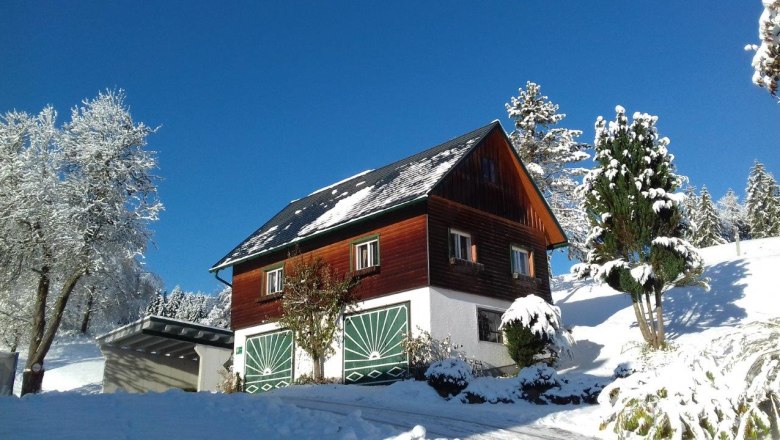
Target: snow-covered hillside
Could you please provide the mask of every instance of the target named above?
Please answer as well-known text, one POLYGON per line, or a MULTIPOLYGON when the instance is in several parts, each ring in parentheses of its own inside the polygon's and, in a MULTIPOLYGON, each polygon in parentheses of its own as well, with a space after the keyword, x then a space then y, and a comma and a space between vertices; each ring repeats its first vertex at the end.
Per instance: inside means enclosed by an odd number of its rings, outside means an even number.
MULTIPOLYGON (((535 405, 528 403, 470 405, 440 398, 425 382, 406 381, 385 387, 329 386, 295 386, 264 395, 219 395, 172 392, 154 395, 84 395, 98 392, 102 367, 97 348, 84 341, 69 340, 55 346, 47 363, 43 394, 21 398, 0 398, 0 438, 221 438, 247 434, 270 438, 409 438, 422 437, 426 430, 414 426, 420 424, 428 428, 425 437, 498 438, 557 438, 555 427, 586 435, 612 438, 616 434, 598 429, 605 412, 605 405, 535 405)), ((669 337, 676 350, 671 353, 669 363, 710 349, 716 359, 726 358, 711 341, 726 341, 746 324, 780 318, 774 295, 777 291, 774 270, 780 266, 780 238, 742 242, 742 255, 737 257, 734 243, 702 250, 712 289, 684 288, 668 291, 664 300, 669 337)), ((576 343, 573 358, 561 362, 560 372, 609 378, 620 363, 639 360, 643 355, 640 332, 636 327, 629 297, 589 281, 557 280, 553 297, 562 311, 563 323, 571 329, 576 343)))

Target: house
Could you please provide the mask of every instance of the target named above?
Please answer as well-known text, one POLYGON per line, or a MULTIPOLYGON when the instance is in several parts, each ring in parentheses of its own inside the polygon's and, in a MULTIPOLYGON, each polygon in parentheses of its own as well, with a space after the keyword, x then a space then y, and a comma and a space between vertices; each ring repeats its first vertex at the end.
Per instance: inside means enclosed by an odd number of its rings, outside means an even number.
POLYGON ((564 233, 519 159, 498 120, 487 125, 392 164, 345 179, 292 202, 210 268, 213 273, 232 266, 232 326, 235 332, 234 366, 244 374, 248 392, 263 391, 289 384, 294 378, 311 372, 311 360, 300 350, 296 350, 291 332, 277 326, 285 269, 291 249, 320 256, 338 272, 359 275, 357 312, 344 316, 335 354, 324 363, 325 377, 341 377, 345 383, 384 383, 404 377, 409 364, 400 342, 409 335, 425 329, 438 339, 450 335, 468 357, 480 361, 488 368, 511 365, 498 328, 501 315, 517 297, 534 294, 551 301, 546 251, 567 244, 564 233))

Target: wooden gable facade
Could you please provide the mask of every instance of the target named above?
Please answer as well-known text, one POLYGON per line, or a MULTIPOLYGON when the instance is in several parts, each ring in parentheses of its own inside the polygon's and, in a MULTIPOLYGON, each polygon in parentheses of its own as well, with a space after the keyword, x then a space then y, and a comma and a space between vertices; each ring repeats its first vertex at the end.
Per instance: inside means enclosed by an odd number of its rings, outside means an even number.
POLYGON ((551 301, 546 250, 565 244, 565 236, 513 150, 503 129, 496 121, 481 139, 442 177, 425 197, 331 229, 272 251, 233 264, 232 328, 241 329, 275 320, 281 314, 279 294, 267 294, 265 290, 267 271, 289 263, 289 254, 295 245, 301 253, 321 257, 339 273, 353 272, 361 279, 355 294, 363 300, 427 286, 438 287, 510 301, 532 293, 551 301), (379 264, 369 270, 354 272, 353 246, 365 239, 377 239, 379 244, 379 264), (470 235, 473 252, 468 260, 454 258, 450 233, 454 230, 470 235), (512 245, 526 250, 531 258, 529 276, 513 272, 511 262, 512 245))

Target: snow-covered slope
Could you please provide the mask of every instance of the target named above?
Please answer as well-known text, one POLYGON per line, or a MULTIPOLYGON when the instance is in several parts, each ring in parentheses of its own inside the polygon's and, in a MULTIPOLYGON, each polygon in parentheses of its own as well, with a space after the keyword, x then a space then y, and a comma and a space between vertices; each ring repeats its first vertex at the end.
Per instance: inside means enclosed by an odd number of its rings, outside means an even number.
MULTIPOLYGON (((615 434, 597 430, 604 413, 599 405, 534 405, 529 403, 469 405, 442 399, 423 382, 402 382, 387 387, 329 386, 301 386, 278 390, 265 396, 199 394, 174 392, 152 395, 83 395, 99 392, 103 366, 98 350, 90 341, 66 339, 53 348, 47 363, 44 391, 58 391, 22 399, 0 398, 0 438, 174 438, 222 438, 233 435, 253 434, 268 438, 389 438, 400 434, 404 438, 417 438, 426 431, 412 427, 429 419, 429 437, 436 437, 450 424, 457 425, 460 438, 520 438, 559 437, 551 428, 561 428, 582 434, 610 438, 615 434)), ((673 289, 665 294, 664 302, 670 340, 677 348, 676 353, 697 353, 713 341, 734 334, 741 325, 780 317, 774 296, 777 291, 775 272, 780 265, 780 238, 742 242, 740 257, 733 243, 702 250, 712 289, 690 288, 673 289)), ((636 327, 629 297, 602 285, 565 278, 556 281, 553 296, 561 310, 565 327, 570 328, 576 342, 572 359, 562 361, 560 371, 609 378, 619 363, 636 360, 642 353, 640 332, 636 327)))

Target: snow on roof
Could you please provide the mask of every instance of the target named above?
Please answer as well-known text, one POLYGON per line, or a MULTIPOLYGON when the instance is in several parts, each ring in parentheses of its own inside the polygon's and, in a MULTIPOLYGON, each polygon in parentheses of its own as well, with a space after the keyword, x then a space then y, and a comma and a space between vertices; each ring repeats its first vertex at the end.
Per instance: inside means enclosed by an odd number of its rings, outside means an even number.
POLYGON ((375 170, 369 170, 320 189, 301 199, 292 202, 214 265, 210 270, 214 271, 285 246, 342 225, 347 224, 398 206, 424 198, 446 174, 494 128, 501 125, 495 121, 485 126, 455 138, 422 152, 375 170))

